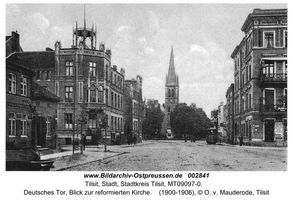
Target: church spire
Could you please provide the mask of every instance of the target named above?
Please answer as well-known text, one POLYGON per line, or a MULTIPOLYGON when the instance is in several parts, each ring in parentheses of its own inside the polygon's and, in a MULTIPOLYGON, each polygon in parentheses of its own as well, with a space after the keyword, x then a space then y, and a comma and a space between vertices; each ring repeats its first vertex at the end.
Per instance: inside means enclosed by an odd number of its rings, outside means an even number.
POLYGON ((176 85, 178 84, 178 80, 177 75, 175 71, 174 56, 173 49, 173 45, 171 48, 171 52, 169 66, 168 73, 166 79, 166 85, 176 85))

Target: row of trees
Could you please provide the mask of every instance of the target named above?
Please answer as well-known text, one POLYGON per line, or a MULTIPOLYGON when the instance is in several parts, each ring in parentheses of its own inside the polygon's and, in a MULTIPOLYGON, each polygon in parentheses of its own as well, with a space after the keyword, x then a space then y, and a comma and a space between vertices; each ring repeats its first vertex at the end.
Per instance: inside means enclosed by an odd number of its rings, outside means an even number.
POLYGON ((208 127, 209 129, 212 125, 212 124, 210 120, 205 113, 202 108, 198 108, 195 104, 191 104, 189 107, 186 103, 182 103, 177 105, 173 112, 171 112, 171 128, 172 130, 175 134, 175 138, 179 139, 183 139, 187 142, 187 139, 195 139, 204 138, 206 135, 208 127))
POLYGON ((161 110, 160 106, 158 105, 152 104, 148 104, 146 110, 146 117, 143 123, 142 131, 144 139, 161 139, 164 137, 161 135, 161 131, 162 123, 164 118, 164 114, 161 110))
MULTIPOLYGON (((170 121, 171 119, 171 129, 175 135, 175 139, 193 139, 204 138, 207 134, 206 130, 213 125, 210 120, 205 113, 202 108, 198 108, 194 103, 188 106, 185 102, 177 105, 173 112, 171 112, 170 121)), ((151 104, 147 106, 146 113, 146 118, 143 123, 143 131, 144 139, 162 139, 166 136, 161 134, 162 123, 164 118, 164 114, 161 110, 160 106, 151 104)))

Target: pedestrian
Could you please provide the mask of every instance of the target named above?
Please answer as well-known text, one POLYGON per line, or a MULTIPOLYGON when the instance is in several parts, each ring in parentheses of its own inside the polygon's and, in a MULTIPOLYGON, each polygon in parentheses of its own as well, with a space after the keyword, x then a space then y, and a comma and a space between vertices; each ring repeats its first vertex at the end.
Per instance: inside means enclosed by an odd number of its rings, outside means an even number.
POLYGON ((239 136, 239 145, 242 146, 243 144, 243 136, 239 136))
POLYGON ((86 137, 85 134, 82 134, 81 142, 82 144, 82 149, 85 150, 86 141, 86 137))
POLYGON ((130 147, 131 141, 130 133, 127 138, 127 142, 130 147))

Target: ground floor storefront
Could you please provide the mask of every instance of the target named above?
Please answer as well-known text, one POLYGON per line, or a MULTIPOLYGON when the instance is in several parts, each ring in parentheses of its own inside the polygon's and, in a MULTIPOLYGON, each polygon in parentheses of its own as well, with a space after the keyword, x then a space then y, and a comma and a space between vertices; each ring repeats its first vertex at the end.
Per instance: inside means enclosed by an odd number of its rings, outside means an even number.
POLYGON ((234 144, 238 144, 242 143, 243 145, 276 146, 287 146, 287 114, 284 113, 280 114, 273 113, 265 115, 261 113, 254 113, 241 116, 237 116, 234 120, 234 144))

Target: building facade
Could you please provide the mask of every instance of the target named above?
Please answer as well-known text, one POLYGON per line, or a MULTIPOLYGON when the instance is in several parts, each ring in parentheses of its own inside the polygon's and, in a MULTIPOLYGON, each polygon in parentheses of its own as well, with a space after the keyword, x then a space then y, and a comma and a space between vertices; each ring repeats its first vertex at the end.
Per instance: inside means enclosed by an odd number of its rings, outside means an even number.
POLYGON ((173 47, 172 46, 171 51, 169 66, 168 73, 166 77, 165 86, 165 103, 163 106, 164 118, 162 126, 162 135, 166 135, 167 138, 170 139, 174 138, 174 134, 171 130, 170 118, 170 114, 175 108, 178 103, 179 105, 179 78, 175 70, 173 47))
POLYGON ((57 126, 57 107, 58 103, 61 99, 43 87, 33 81, 32 94, 32 106, 33 110, 32 115, 32 140, 34 140, 34 144, 38 146, 38 149, 47 149, 45 148, 53 149, 58 149, 57 138, 57 134, 56 130, 57 126))
POLYGON ((125 80, 124 88, 124 92, 125 106, 124 104, 125 112, 124 114, 125 118, 125 129, 124 127, 125 133, 125 138, 127 139, 131 137, 132 138, 136 138, 137 143, 142 141, 142 125, 143 121, 145 118, 145 104, 142 97, 142 77, 138 75, 135 79, 129 80, 125 80))
POLYGON ((21 149, 30 148, 35 144, 33 144, 31 127, 32 123, 32 102, 31 98, 32 94, 32 78, 34 74, 30 69, 22 65, 20 65, 12 61, 8 58, 6 61, 6 149, 21 149))
POLYGON ((85 134, 88 142, 98 144, 103 138, 114 143, 124 131, 123 99, 124 77, 124 69, 118 71, 117 66, 111 64, 111 49, 105 49, 105 44, 100 44, 98 49, 96 46, 96 31, 93 27, 89 30, 84 23, 84 27, 80 27, 76 26, 73 31, 73 43, 71 48, 62 48, 61 42, 56 42, 55 47, 55 65, 54 84, 55 94, 63 100, 58 105, 58 111, 57 115, 58 121, 58 126, 57 128, 59 141, 68 144, 72 143, 72 138, 79 138, 81 134, 85 134), (109 125, 106 129, 101 128, 101 121, 106 117, 109 125))
POLYGON ((227 133, 227 142, 233 144, 235 144, 235 139, 238 139, 234 137, 234 84, 232 83, 228 88, 226 92, 226 126, 225 126, 227 133))
POLYGON ((13 107, 17 107, 16 103, 21 108, 10 113, 8 119, 10 125, 6 127, 16 130, 8 130, 10 141, 17 137, 11 136, 11 132, 19 133, 19 129, 28 129, 26 130, 21 130, 22 134, 20 138, 22 141, 27 140, 31 142, 27 142, 26 147, 34 148, 39 147, 47 147, 54 149, 57 147, 56 142, 56 123, 57 103, 61 99, 48 90, 50 85, 52 85, 50 76, 44 76, 51 73, 53 65, 54 69, 54 54, 48 51, 40 52, 24 52, 20 45, 20 35, 16 32, 12 32, 11 36, 7 36, 6 49, 7 56, 6 61, 7 61, 6 66, 8 74, 6 78, 8 82, 7 104, 7 112, 13 107), (13 84, 16 90, 10 89, 13 84), (41 78, 38 75, 43 72, 41 78), (19 118, 20 115, 26 116, 25 117, 19 118), (42 86, 38 84, 38 83, 44 84, 42 86), (16 126, 13 125, 16 120, 16 126), (27 135, 23 136, 26 131, 27 135), (16 112, 17 110, 22 112, 16 112))
POLYGON ((226 120, 225 116, 226 118, 225 111, 226 111, 225 107, 224 102, 220 102, 220 105, 218 107, 218 119, 217 124, 218 122, 217 128, 218 126, 218 132, 224 141, 228 140, 227 139, 227 133, 225 128, 226 124, 226 120))
POLYGON ((279 142, 286 143, 287 139, 287 9, 254 9, 252 13, 248 15, 243 25, 241 30, 246 34, 240 43, 234 50, 231 56, 234 60, 235 65, 234 76, 235 80, 234 87, 234 129, 235 137, 242 137, 245 143, 262 143, 266 142, 271 143, 278 143, 279 142))

